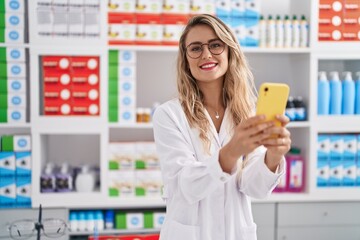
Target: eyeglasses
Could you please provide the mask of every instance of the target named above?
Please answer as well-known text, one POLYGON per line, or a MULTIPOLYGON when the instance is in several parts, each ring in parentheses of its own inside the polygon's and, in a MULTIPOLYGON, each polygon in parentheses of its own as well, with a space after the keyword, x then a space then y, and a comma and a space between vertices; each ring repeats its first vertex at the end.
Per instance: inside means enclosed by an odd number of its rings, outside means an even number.
POLYGON ((225 47, 225 43, 220 40, 213 40, 208 43, 192 43, 186 47, 186 52, 189 57, 195 59, 199 58, 202 55, 203 51, 203 47, 204 45, 208 45, 208 48, 211 54, 215 55, 219 55, 224 51, 225 47))
POLYGON ((52 238, 56 238, 60 237, 64 235, 67 229, 67 225, 63 220, 59 219, 45 219, 40 223, 33 220, 27 219, 19 220, 12 222, 8 228, 9 232, 11 238, 15 240, 23 240, 28 239, 34 236, 36 232, 42 230, 43 234, 47 237, 52 238))

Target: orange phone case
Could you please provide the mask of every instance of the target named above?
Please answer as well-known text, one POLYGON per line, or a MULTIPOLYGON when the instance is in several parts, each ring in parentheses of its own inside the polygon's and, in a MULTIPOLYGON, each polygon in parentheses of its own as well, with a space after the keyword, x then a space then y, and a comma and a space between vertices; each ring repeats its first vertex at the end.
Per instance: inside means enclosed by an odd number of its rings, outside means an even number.
POLYGON ((276 125, 280 126, 280 122, 276 120, 276 115, 283 115, 285 111, 288 98, 289 94, 289 86, 285 84, 279 83, 263 83, 260 87, 258 97, 256 112, 257 115, 263 114, 267 117, 265 121, 270 121, 275 120, 276 125))

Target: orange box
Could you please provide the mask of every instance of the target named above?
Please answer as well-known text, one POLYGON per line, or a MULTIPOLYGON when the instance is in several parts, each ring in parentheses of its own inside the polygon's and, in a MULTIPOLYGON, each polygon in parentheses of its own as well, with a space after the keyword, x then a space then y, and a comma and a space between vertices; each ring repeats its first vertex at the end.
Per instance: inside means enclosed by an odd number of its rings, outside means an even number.
POLYGON ((358 24, 356 27, 352 26, 344 26, 343 35, 343 41, 360 41, 360 27, 358 24))
POLYGON ((71 76, 71 82, 74 84, 88 84, 92 86, 99 86, 99 77, 97 73, 90 73, 84 72, 80 71, 82 72, 73 72, 73 74, 71 76))
POLYGON ((71 64, 71 60, 70 57, 66 56, 43 56, 42 59, 42 65, 44 70, 51 69, 51 70, 64 71, 69 70, 71 64))
POLYGON ((100 111, 99 104, 85 102, 83 103, 77 103, 73 102, 72 110, 72 114, 75 115, 93 115, 91 116, 99 115, 100 111))
POLYGON ((318 37, 319 41, 339 41, 343 40, 343 27, 334 28, 333 26, 319 26, 319 28, 318 37))
POLYGON ((84 57, 80 56, 74 56, 72 57, 71 58, 71 66, 73 71, 78 71, 81 69, 82 72, 84 70, 89 71, 95 71, 97 72, 99 68, 99 57, 93 56, 88 56, 84 57))
POLYGON ((351 12, 353 13, 357 12, 359 15, 360 9, 360 1, 358 0, 344 0, 344 7, 345 15, 347 12, 351 12))

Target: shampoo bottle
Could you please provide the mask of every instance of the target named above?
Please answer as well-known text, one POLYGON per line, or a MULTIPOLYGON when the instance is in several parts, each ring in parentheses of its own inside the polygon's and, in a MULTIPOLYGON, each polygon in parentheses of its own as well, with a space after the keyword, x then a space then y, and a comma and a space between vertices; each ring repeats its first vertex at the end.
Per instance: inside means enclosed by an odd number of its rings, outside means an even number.
POLYGON ((267 47, 272 48, 276 47, 275 46, 276 36, 276 27, 275 22, 272 17, 272 15, 270 15, 268 16, 267 25, 267 47))
POLYGON ((306 19, 305 15, 303 15, 301 16, 300 27, 300 47, 304 47, 303 48, 308 46, 308 36, 309 28, 308 23, 306 19))
POLYGON ((95 184, 95 178, 94 174, 89 171, 89 167, 87 165, 83 165, 85 166, 82 166, 81 171, 77 174, 75 182, 75 187, 77 192, 90 192, 94 190, 95 184))
POLYGON ((343 94, 342 107, 342 114, 347 115, 352 115, 354 114, 355 106, 355 84, 352 78, 351 72, 344 72, 344 79, 342 82, 342 90, 343 94))
POLYGON ((336 71, 332 71, 334 72, 330 72, 330 114, 333 115, 340 115, 342 111, 341 112, 342 104, 342 85, 339 78, 339 73, 336 71))
POLYGON ((291 47, 292 43, 292 23, 288 15, 285 15, 284 22, 284 47, 289 48, 291 47))
POLYGON ((51 163, 47 163, 42 174, 40 178, 40 188, 41 192, 54 192, 55 190, 55 177, 53 173, 53 164, 51 163))
POLYGON ((318 89, 317 93, 318 93, 317 107, 317 111, 318 115, 327 115, 329 114, 330 106, 330 85, 328 80, 326 76, 326 72, 322 72, 324 71, 320 72, 319 71, 318 85, 318 89))
POLYGON ((286 107, 285 114, 290 120, 291 121, 295 121, 296 118, 295 113, 295 108, 293 100, 293 97, 291 96, 290 95, 287 101, 286 107))
POLYGON ((263 48, 266 47, 267 42, 266 31, 267 31, 266 28, 266 20, 265 20, 263 15, 260 16, 259 25, 259 33, 260 41, 259 46, 263 48))
POLYGON ((73 180, 72 176, 69 171, 69 166, 67 163, 63 163, 61 166, 60 170, 56 175, 56 191, 61 192, 68 192, 73 190, 73 180))
POLYGON ((356 73, 355 90, 355 114, 359 115, 360 113, 360 72, 358 72, 356 73))
POLYGON ((300 96, 299 96, 294 99, 295 113, 295 120, 298 121, 305 121, 307 117, 306 105, 305 104, 302 97, 300 96))
POLYGON ((305 170, 304 163, 305 165, 304 160, 300 154, 300 149, 298 148, 291 148, 289 152, 286 156, 287 166, 287 175, 288 189, 286 189, 290 192, 303 192, 305 184, 304 183, 305 170))

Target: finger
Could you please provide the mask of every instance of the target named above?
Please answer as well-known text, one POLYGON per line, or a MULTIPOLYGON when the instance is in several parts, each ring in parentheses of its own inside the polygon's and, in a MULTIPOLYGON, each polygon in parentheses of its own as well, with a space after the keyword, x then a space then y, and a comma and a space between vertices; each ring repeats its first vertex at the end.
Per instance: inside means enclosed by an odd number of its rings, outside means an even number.
POLYGON ((249 128, 246 130, 249 135, 249 136, 258 135, 259 133, 263 133, 265 130, 270 128, 274 126, 274 122, 264 122, 249 128))
POLYGON ((265 145, 270 146, 287 146, 291 145, 291 139, 286 137, 282 137, 280 138, 271 138, 265 139, 261 142, 265 147, 265 145))
POLYGON ((276 120, 277 118, 278 122, 279 120, 282 126, 286 126, 290 121, 290 120, 287 116, 283 115, 276 115, 276 120))
POLYGON ((241 125, 242 128, 246 128, 245 129, 258 124, 266 119, 265 115, 256 115, 256 116, 248 118, 248 119, 244 121, 241 125))
POLYGON ((276 135, 278 135, 280 137, 288 137, 290 136, 290 132, 285 128, 283 127, 279 127, 275 126, 273 127, 269 127, 269 128, 264 130, 265 133, 270 133, 276 135))

